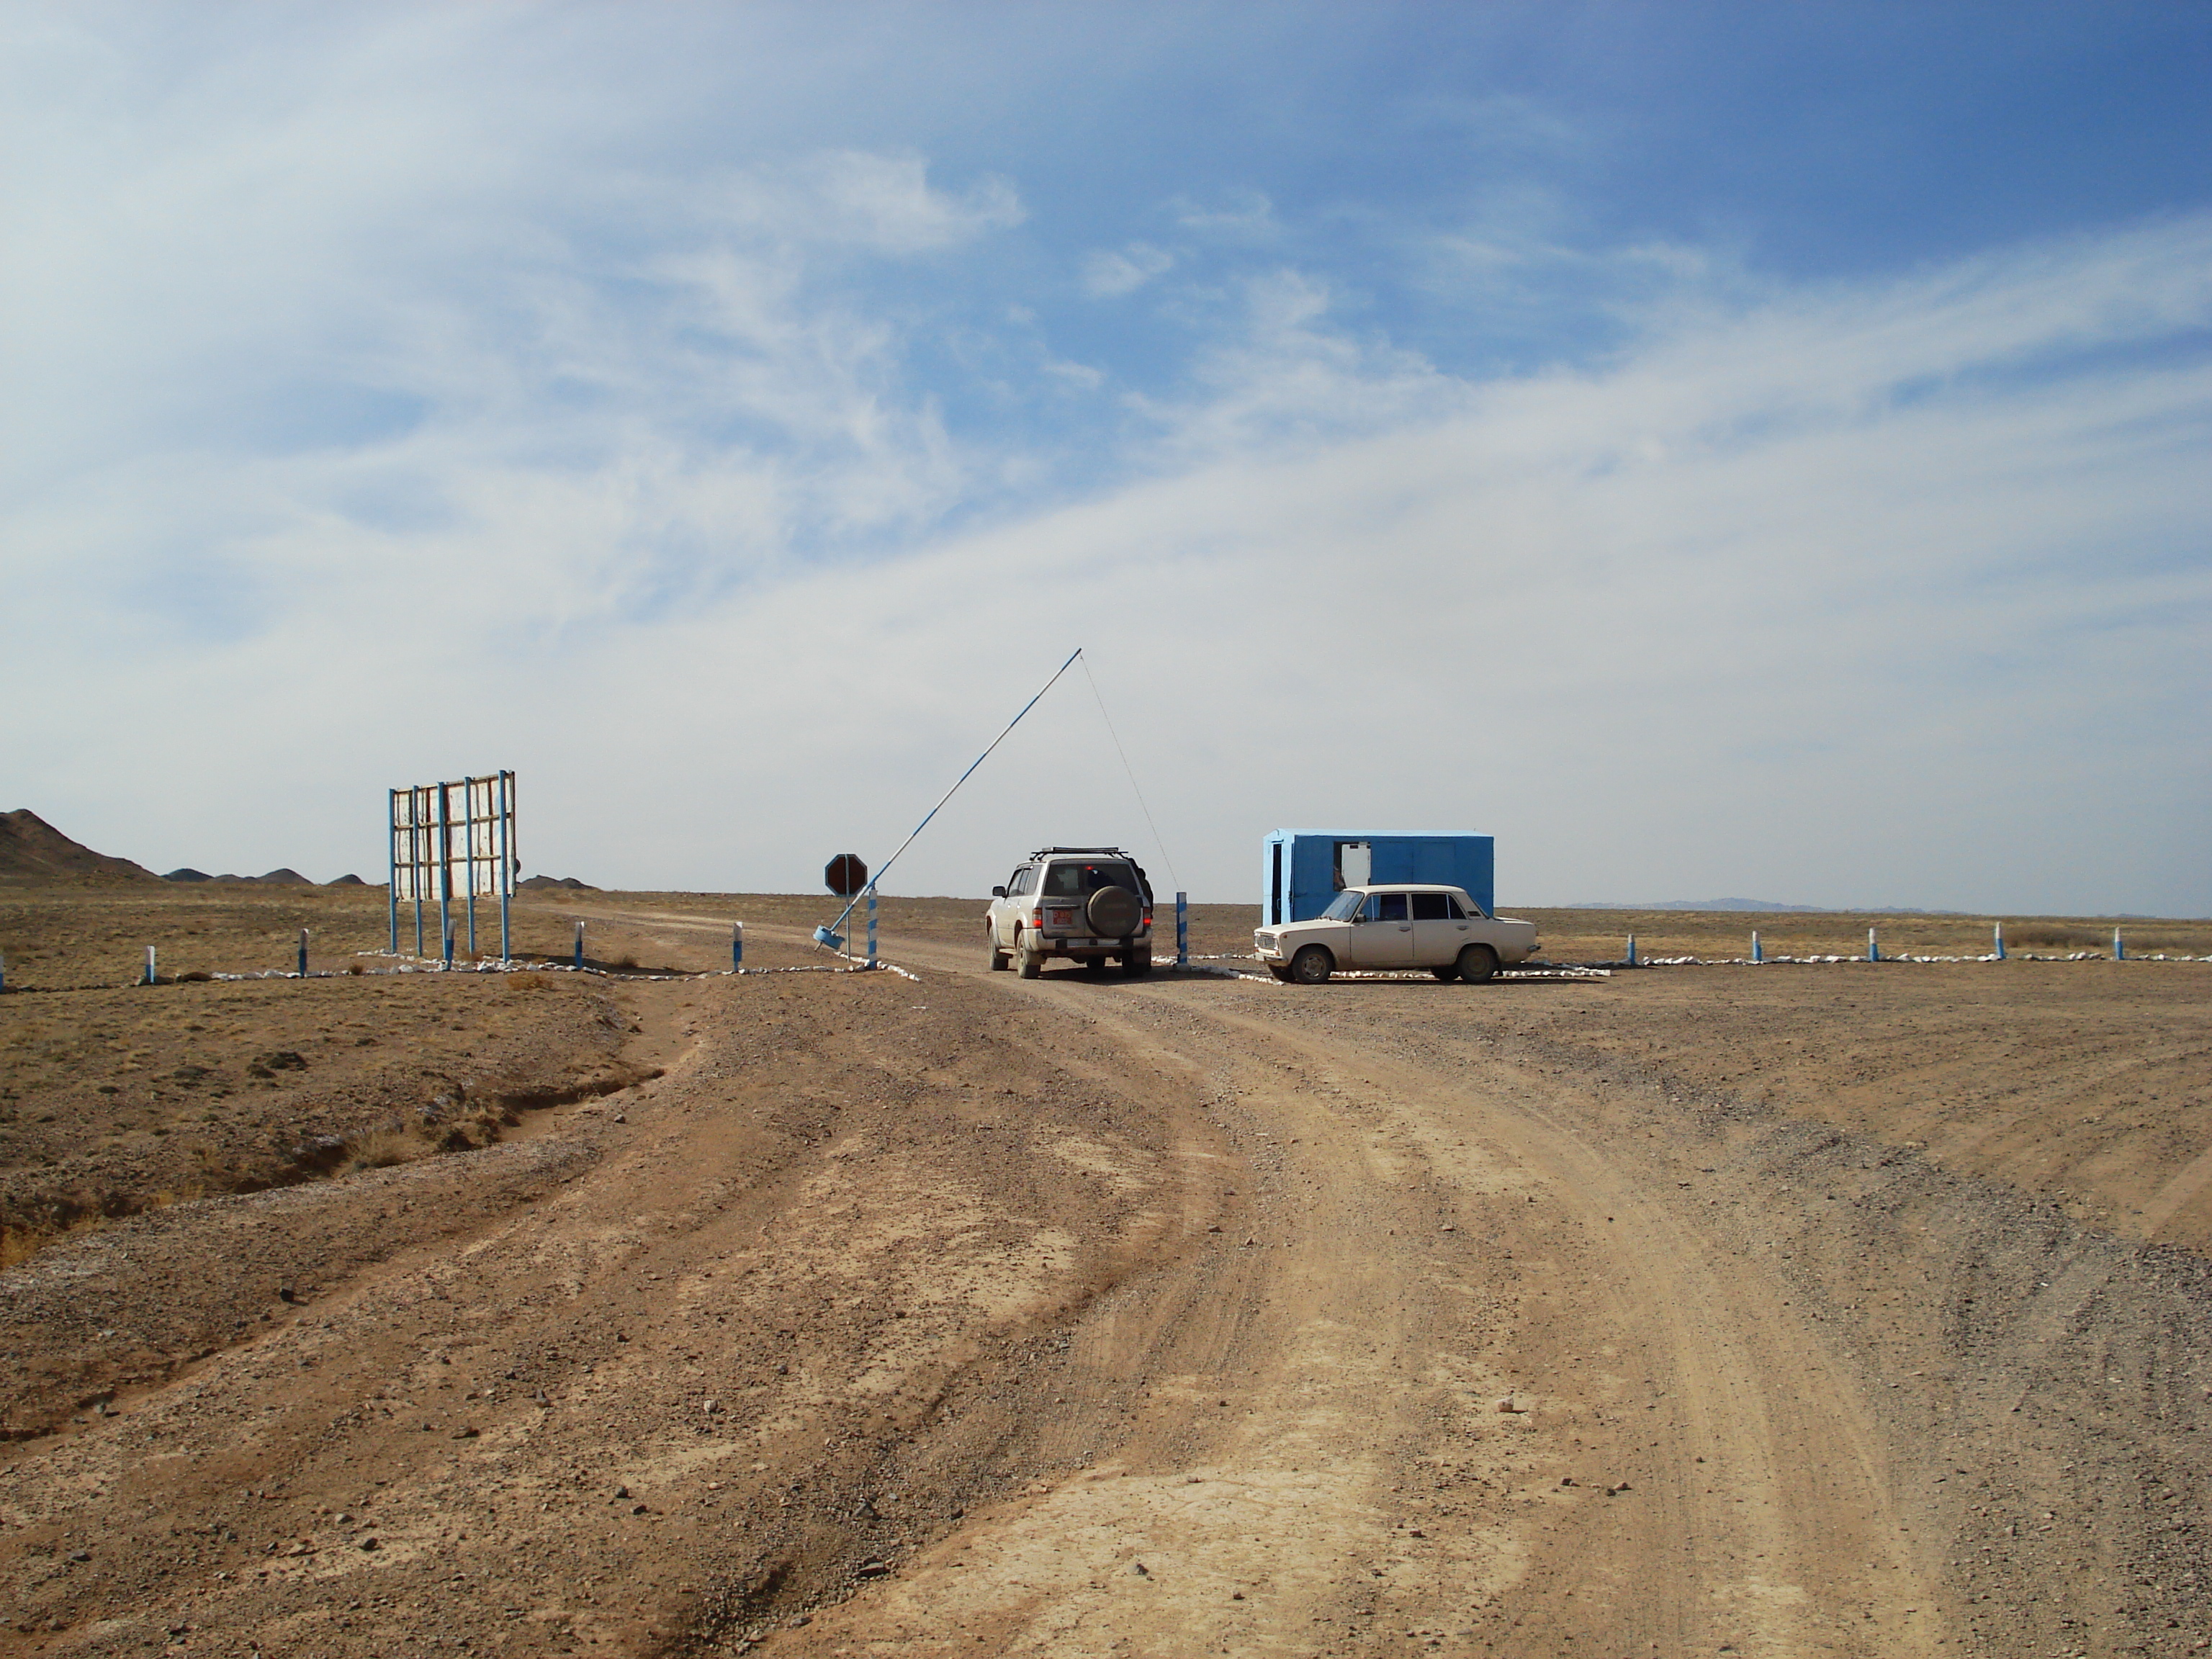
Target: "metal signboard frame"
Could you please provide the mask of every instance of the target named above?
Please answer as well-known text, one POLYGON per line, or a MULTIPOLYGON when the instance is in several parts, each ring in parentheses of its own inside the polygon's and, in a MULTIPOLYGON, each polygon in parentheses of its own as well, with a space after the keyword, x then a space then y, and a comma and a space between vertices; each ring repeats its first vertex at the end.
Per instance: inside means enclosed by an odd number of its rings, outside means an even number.
POLYGON ((453 910, 457 896, 465 902, 468 951, 477 953, 477 898, 496 896, 499 902, 501 960, 511 956, 511 905, 518 863, 515 850, 516 777, 504 769, 491 775, 388 790, 389 912, 392 951, 398 954, 400 903, 411 901, 415 913, 415 955, 424 954, 425 907, 433 901, 438 906, 440 938, 447 962, 451 962, 454 936, 453 910))

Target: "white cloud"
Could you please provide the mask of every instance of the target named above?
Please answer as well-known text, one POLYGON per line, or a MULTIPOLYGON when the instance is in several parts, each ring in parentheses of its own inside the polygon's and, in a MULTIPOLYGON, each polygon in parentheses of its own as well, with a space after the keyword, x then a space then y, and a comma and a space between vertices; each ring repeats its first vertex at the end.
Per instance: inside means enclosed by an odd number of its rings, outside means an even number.
POLYGON ((1144 242, 1132 242, 1122 249, 1094 251, 1085 257, 1081 271, 1084 290, 1092 298, 1112 298, 1126 295, 1167 271, 1175 263, 1173 256, 1165 251, 1144 242))

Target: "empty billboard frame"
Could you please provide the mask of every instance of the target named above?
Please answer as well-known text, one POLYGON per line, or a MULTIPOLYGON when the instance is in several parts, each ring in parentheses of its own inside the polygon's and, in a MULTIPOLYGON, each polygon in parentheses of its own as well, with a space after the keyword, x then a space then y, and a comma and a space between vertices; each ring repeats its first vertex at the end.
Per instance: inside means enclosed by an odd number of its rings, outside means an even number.
POLYGON ((519 864, 515 852, 515 773, 503 770, 491 775, 388 790, 390 949, 398 954, 400 903, 411 901, 415 910, 415 955, 423 955, 425 905, 435 902, 440 917, 439 934, 446 960, 451 963, 453 942, 453 902, 457 896, 465 902, 468 951, 477 954, 476 899, 480 895, 500 900, 501 959, 510 957, 511 902, 519 864))

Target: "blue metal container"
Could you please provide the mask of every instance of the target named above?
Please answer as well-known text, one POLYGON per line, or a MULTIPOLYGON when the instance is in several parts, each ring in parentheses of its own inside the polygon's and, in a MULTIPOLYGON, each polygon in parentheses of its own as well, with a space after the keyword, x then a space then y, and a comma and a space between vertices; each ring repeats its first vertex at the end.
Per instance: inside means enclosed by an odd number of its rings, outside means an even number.
POLYGON ((1389 834, 1371 832, 1278 830, 1264 841, 1261 895, 1262 925, 1272 926, 1317 916, 1344 887, 1389 882, 1414 882, 1455 885, 1466 890, 1487 914, 1494 909, 1494 836, 1474 834, 1389 834))

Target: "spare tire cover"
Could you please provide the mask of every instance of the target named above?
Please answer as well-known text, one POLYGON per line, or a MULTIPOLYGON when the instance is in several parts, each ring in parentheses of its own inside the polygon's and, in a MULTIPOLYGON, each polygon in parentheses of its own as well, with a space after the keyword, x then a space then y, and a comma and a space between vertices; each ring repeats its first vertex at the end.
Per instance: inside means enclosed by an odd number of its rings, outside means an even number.
POLYGON ((1109 885, 1096 890, 1087 901, 1086 912, 1091 928, 1100 935, 1119 937, 1133 934, 1142 922, 1142 901, 1127 889, 1109 885))

